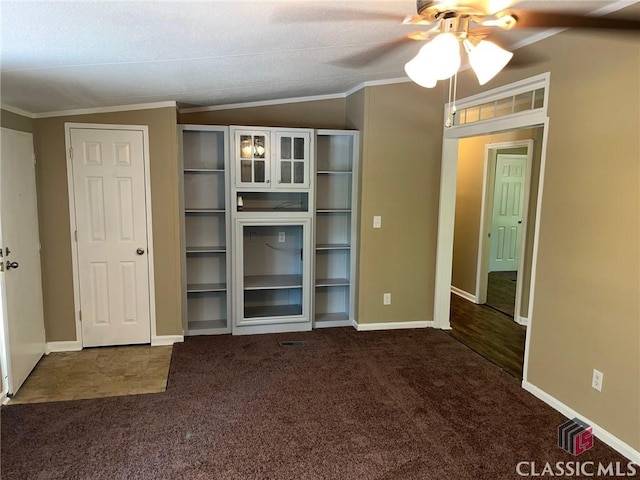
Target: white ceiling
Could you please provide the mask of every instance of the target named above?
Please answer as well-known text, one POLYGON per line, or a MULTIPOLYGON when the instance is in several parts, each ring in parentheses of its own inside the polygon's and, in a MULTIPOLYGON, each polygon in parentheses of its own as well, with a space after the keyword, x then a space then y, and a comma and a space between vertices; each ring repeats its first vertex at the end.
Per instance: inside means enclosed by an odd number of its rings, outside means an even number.
MULTIPOLYGON (((417 28, 399 24, 403 16, 415 13, 415 0, 375 1, 328 1, 324 0, 238 1, 2 1, 1 6, 1 98, 2 104, 33 113, 168 101, 177 101, 180 106, 209 106, 297 97, 345 93, 363 82, 404 77, 404 65, 417 51, 422 43, 411 42, 366 67, 353 68, 340 64, 340 60, 402 37, 417 28)), ((637 1, 525 1, 518 2, 517 8, 593 11, 602 8, 616 9, 637 1)), ((510 33, 506 41, 512 44, 540 31, 522 30, 510 33)))

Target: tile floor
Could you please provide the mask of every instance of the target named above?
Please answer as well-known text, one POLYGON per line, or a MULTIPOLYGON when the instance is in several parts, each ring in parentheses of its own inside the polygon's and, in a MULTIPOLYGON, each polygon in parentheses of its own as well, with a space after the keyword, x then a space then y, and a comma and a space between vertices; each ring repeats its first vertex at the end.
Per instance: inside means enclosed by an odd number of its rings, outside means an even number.
POLYGON ((88 348, 78 352, 66 352, 52 353, 42 358, 15 396, 10 400, 10 404, 72 400, 124 395, 154 393, 165 391, 172 351, 172 346, 151 347, 147 345, 134 346, 88 348))

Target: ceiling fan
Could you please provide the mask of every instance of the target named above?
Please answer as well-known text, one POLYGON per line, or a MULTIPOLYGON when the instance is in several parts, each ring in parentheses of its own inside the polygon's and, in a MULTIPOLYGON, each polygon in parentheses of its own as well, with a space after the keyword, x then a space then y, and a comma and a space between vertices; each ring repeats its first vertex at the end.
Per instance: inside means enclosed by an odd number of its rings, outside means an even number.
MULTIPOLYGON (((388 20, 395 19, 405 25, 417 26, 422 28, 390 43, 381 45, 340 62, 341 65, 356 67, 365 66, 394 51, 411 40, 428 41, 414 58, 407 63, 405 71, 413 81, 425 87, 434 87, 438 80, 451 78, 458 70, 461 62, 460 51, 464 50, 481 86, 486 83, 504 68, 514 55, 492 41, 501 31, 537 28, 577 28, 640 31, 640 20, 636 18, 617 18, 585 15, 555 11, 516 9, 510 8, 517 0, 416 0, 417 13, 403 18, 375 12, 359 12, 359 16, 388 20)), ((336 18, 340 20, 353 19, 352 12, 342 10, 336 18)), ((331 17, 330 12, 324 11, 321 18, 331 17)))

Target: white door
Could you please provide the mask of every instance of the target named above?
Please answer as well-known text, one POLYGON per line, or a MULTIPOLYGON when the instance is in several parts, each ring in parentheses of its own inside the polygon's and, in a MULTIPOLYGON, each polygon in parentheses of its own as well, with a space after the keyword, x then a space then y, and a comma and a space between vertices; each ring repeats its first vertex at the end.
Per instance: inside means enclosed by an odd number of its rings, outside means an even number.
POLYGON ((150 343, 150 310, 147 244, 147 214, 145 186, 144 140, 142 131, 88 128, 70 128, 70 136, 77 235, 77 254, 83 346, 97 346, 150 343))
POLYGON ((0 170, 0 247, 2 255, 0 259, 0 282, 4 338, 2 359, 4 372, 3 382, 7 382, 8 395, 16 393, 44 353, 45 342, 37 204, 33 147, 33 138, 31 134, 2 128, 1 139, 0 170))
POLYGON ((526 155, 497 154, 492 216, 492 226, 491 231, 489 271, 517 271, 519 262, 518 255, 520 235, 523 213, 523 202, 526 172, 526 155))

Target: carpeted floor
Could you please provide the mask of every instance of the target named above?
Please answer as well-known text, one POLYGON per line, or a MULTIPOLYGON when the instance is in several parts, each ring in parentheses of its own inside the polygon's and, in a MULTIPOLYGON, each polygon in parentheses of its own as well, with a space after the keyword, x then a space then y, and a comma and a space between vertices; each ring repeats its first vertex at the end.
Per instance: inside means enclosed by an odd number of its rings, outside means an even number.
MULTIPOLYGON (((309 333, 247 336, 192 337, 175 346, 166 393, 2 407, 1 416, 1 464, 3 480, 22 479, 271 479, 446 480, 519 478, 515 470, 518 462, 554 463, 577 460, 556 446, 556 428, 565 418, 520 388, 518 381, 444 333, 433 329, 360 333, 350 328, 318 330, 309 333), (305 340, 307 347, 280 347, 282 340, 305 340)), ((597 440, 594 448, 577 458, 581 461, 627 461, 597 440)))

